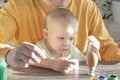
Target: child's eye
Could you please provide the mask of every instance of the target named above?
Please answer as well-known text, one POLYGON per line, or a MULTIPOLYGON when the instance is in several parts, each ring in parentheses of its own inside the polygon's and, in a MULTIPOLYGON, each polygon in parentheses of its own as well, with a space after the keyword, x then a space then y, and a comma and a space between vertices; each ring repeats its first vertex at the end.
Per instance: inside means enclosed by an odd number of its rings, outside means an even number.
POLYGON ((64 40, 62 39, 66 39, 63 37, 59 37, 59 39, 64 40))
POLYGON ((70 38, 70 40, 73 40, 75 38, 70 38))

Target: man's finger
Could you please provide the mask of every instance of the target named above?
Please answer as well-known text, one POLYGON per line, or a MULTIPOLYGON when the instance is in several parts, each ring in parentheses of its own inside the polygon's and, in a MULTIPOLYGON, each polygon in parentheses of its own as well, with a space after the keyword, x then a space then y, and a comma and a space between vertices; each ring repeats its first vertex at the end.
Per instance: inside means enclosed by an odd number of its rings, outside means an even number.
POLYGON ((33 44, 31 43, 25 42, 24 41, 22 45, 28 49, 34 52, 35 52, 35 54, 42 58, 46 58, 46 57, 44 53, 46 52, 42 50, 33 44))
POLYGON ((24 61, 20 60, 18 60, 16 64, 17 64, 18 67, 22 67, 25 68, 29 67, 29 63, 25 63, 24 61))

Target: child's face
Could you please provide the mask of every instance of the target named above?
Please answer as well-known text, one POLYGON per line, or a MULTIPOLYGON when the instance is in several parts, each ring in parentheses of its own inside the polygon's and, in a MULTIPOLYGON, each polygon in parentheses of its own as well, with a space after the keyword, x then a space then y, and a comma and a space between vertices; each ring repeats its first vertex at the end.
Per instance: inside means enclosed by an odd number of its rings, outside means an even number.
POLYGON ((47 38, 47 45, 50 52, 51 50, 51 53, 59 53, 60 54, 71 48, 72 43, 73 45, 73 40, 75 36, 77 29, 77 27, 75 26, 73 26, 69 24, 64 24, 64 22, 54 21, 50 21, 52 22, 47 25, 49 26, 47 31, 47 35, 46 40, 47 38))

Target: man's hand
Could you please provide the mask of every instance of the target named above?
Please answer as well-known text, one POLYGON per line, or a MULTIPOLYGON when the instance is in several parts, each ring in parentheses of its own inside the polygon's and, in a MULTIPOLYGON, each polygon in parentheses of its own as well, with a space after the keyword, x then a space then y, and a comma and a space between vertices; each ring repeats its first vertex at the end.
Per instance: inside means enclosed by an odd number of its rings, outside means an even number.
POLYGON ((100 49, 100 42, 92 35, 88 37, 88 39, 90 46, 90 50, 96 53, 97 53, 97 54, 99 58, 100 59, 101 59, 99 51, 100 49))
POLYGON ((31 64, 34 64, 35 62, 40 63, 42 59, 46 58, 44 53, 46 52, 42 49, 40 49, 36 46, 31 43, 27 42, 24 42, 22 43, 16 47, 9 51, 6 57, 6 60, 9 65, 13 66, 28 67, 30 63, 31 64))
POLYGON ((120 42, 117 42, 118 51, 118 55, 120 55, 120 42))
POLYGON ((93 36, 89 36, 88 38, 89 42, 91 45, 91 50, 94 52, 99 52, 100 46, 100 44, 98 40, 93 36))

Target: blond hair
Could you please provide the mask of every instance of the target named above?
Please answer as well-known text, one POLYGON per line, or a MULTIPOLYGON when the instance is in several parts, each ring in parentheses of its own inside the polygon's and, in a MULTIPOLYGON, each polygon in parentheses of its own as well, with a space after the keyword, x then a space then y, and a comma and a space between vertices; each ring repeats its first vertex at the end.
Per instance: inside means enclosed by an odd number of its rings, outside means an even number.
POLYGON ((72 13, 72 12, 67 9, 63 8, 59 8, 55 9, 49 12, 46 19, 46 27, 47 25, 47 21, 48 23, 49 19, 53 19, 57 20, 60 19, 66 24, 71 24, 73 26, 77 26, 77 20, 73 14, 72 13))

